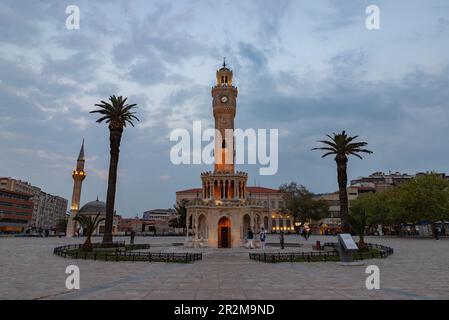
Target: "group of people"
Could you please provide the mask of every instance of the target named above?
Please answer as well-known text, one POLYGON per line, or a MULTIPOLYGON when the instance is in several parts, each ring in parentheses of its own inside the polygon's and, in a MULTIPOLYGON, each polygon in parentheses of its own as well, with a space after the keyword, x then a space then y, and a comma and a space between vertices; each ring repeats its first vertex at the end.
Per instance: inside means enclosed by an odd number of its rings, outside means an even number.
MULTIPOLYGON (((246 244, 246 248, 250 249, 254 249, 255 248, 254 239, 255 237, 253 232, 250 227, 249 229, 248 227, 246 240, 247 240, 246 244)), ((263 249, 265 249, 266 239, 266 230, 262 227, 260 232, 257 235, 258 239, 259 238, 262 250, 263 249)))
MULTIPOLYGON (((247 240, 246 244, 246 248, 250 249, 254 249, 255 248, 254 241, 255 236, 250 227, 249 229, 248 227, 246 240, 247 240)), ((267 235, 266 230, 262 227, 260 232, 257 235, 260 241, 260 247, 261 249, 265 249, 267 235)), ((285 249, 285 240, 284 235, 281 231, 279 238, 281 249, 285 249)), ((310 235, 308 232, 307 237, 307 239, 310 235)))
POLYGON ((312 232, 313 231, 309 228, 310 229, 302 228, 299 230, 300 235, 307 241, 310 236, 312 232))

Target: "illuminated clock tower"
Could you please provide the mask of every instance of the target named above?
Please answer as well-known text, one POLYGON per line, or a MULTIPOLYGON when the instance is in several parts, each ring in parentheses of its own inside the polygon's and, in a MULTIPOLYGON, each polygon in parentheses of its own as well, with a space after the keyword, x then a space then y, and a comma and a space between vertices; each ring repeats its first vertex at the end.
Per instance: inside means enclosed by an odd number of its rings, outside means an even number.
POLYGON ((66 237, 73 237, 75 234, 76 223, 72 220, 77 214, 79 210, 81 193, 82 187, 82 183, 86 176, 84 169, 85 162, 84 149, 84 138, 77 161, 76 169, 72 173, 72 177, 74 181, 72 197, 69 220, 67 226, 66 237))
POLYGON ((213 113, 215 120, 215 128, 220 134, 216 133, 215 140, 215 146, 214 151, 215 163, 214 172, 234 173, 234 169, 235 151, 233 135, 234 125, 234 120, 236 113, 236 103, 238 92, 237 88, 233 84, 233 72, 226 67, 226 63, 224 61, 223 67, 216 72, 216 85, 212 88, 213 108, 213 113))
POLYGON ((224 62, 221 68, 216 71, 216 82, 212 89, 212 109, 215 122, 214 167, 213 171, 201 172, 202 194, 198 192, 196 198, 190 201, 186 207, 187 211, 187 237, 184 245, 190 247, 201 247, 206 246, 222 248, 236 248, 245 244, 247 234, 250 229, 255 233, 260 231, 261 222, 268 220, 268 213, 264 211, 264 207, 250 197, 247 191, 248 173, 235 170, 235 158, 236 154, 234 138, 235 121, 238 91, 233 82, 233 73, 224 62))

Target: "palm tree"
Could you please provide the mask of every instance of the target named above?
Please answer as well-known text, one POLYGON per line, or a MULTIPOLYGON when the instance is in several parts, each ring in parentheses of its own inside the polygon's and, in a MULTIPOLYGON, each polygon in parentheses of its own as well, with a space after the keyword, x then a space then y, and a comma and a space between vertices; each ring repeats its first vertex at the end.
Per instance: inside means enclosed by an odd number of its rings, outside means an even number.
POLYGON ((311 150, 322 150, 327 152, 321 157, 323 158, 329 155, 335 155, 335 160, 337 165, 337 169, 339 192, 339 197, 341 218, 342 222, 341 226, 342 232, 350 232, 350 225, 347 218, 348 212, 347 180, 347 169, 348 155, 353 155, 361 159, 363 158, 358 153, 367 153, 371 155, 372 151, 361 148, 367 145, 367 142, 352 142, 359 137, 357 136, 349 137, 344 130, 342 133, 337 134, 333 132, 333 136, 327 134, 328 140, 320 140, 320 142, 326 146, 314 148, 311 150))
POLYGON ((109 98, 109 102, 101 101, 101 103, 94 105, 100 108, 89 113, 98 113, 102 115, 96 122, 101 123, 104 121, 109 124, 110 142, 110 158, 106 207, 106 213, 105 230, 103 238, 103 244, 112 244, 112 233, 115 197, 117 177, 117 171, 122 133, 127 124, 129 124, 134 127, 134 120, 139 121, 139 119, 135 116, 133 111, 137 104, 126 104, 127 98, 117 97, 114 95, 109 98))
POLYGON ((92 251, 93 249, 91 241, 91 238, 93 234, 97 228, 100 223, 106 219, 103 218, 99 219, 100 213, 100 211, 95 217, 88 215, 77 215, 73 220, 79 223, 82 227, 85 233, 86 237, 86 239, 82 247, 83 252, 84 251, 92 251))

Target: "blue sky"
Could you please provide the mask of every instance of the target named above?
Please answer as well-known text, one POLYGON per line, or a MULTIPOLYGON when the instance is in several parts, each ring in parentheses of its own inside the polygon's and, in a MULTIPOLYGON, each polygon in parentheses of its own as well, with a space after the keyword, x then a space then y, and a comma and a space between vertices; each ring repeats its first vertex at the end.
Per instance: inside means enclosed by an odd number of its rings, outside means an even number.
POLYGON ((122 216, 134 216, 148 209, 173 206, 176 190, 200 186, 199 174, 208 166, 175 166, 171 164, 169 133, 176 128, 191 128, 194 119, 212 125, 210 89, 214 82, 215 72, 225 56, 234 73, 239 92, 236 126, 242 128, 279 128, 279 172, 273 176, 258 176, 258 166, 243 166, 250 174, 250 184, 276 187, 285 182, 294 181, 306 185, 312 192, 329 192, 337 189, 335 164, 331 158, 320 159, 320 153, 310 151, 325 134, 345 130, 368 142, 374 153, 363 160, 350 159, 349 179, 377 171, 401 171, 410 173, 432 170, 448 173, 449 89, 449 5, 445 0, 421 1, 324 1, 208 1, 204 0, 152 1, 34 1, 3 0, 0 4, 0 176, 10 176, 28 181, 51 193, 70 199, 72 190, 71 172, 83 137, 86 141, 86 169, 88 176, 84 183, 82 203, 105 197, 108 165, 108 135, 106 126, 95 124, 95 116, 88 113, 98 101, 114 94, 129 96, 129 102, 138 103, 141 122, 134 128, 126 128, 122 143, 116 205, 122 216), (371 3, 380 7, 381 30, 370 31, 365 28, 365 8, 371 3), (81 30, 67 30, 65 8, 73 3, 81 9, 81 30))

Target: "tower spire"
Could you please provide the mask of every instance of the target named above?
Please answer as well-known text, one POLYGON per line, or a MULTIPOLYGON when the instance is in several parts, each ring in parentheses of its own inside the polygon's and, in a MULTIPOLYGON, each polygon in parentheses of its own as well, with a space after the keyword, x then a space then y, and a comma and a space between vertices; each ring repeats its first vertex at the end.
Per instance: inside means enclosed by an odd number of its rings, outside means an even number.
POLYGON ((226 57, 223 57, 223 68, 226 68, 226 57))
POLYGON ((79 160, 83 161, 85 160, 84 151, 84 139, 83 137, 82 144, 78 158, 78 161, 81 161, 79 160))

